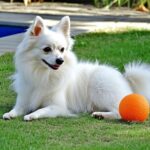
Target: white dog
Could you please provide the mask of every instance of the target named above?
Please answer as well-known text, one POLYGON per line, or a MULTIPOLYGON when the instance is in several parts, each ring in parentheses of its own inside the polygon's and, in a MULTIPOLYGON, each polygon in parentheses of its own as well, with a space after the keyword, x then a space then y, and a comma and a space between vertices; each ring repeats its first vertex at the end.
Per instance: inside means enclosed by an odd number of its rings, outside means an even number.
POLYGON ((134 92, 142 94, 148 99, 150 99, 150 68, 147 64, 133 63, 126 66, 124 76, 116 69, 107 65, 99 65, 98 63, 78 62, 76 56, 71 50, 74 41, 70 37, 70 20, 68 16, 62 18, 60 22, 50 30, 46 26, 43 19, 37 15, 34 22, 25 35, 25 37, 17 49, 15 57, 16 73, 14 76, 14 88, 17 94, 17 99, 14 108, 9 112, 3 115, 3 119, 10 119, 24 114, 24 120, 30 120, 48 117, 67 116, 74 116, 79 113, 84 112, 88 112, 93 114, 93 116, 98 116, 103 118, 114 119, 120 118, 118 107, 122 98, 127 95, 134 92))

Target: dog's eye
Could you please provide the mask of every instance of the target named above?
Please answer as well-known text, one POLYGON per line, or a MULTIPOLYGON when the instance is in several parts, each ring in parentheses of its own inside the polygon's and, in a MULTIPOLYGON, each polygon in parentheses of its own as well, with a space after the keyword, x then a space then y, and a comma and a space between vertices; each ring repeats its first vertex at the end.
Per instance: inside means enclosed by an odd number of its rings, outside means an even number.
POLYGON ((47 53, 52 51, 53 50, 49 47, 46 47, 42 50, 47 53))
POLYGON ((59 50, 62 52, 64 52, 64 47, 63 47, 59 50))

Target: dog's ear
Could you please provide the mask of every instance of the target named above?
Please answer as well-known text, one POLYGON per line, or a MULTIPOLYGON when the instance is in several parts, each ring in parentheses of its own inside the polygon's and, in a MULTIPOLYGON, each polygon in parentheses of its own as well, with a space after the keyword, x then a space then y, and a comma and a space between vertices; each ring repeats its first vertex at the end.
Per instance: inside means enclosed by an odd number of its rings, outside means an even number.
POLYGON ((69 16, 64 16, 66 17, 63 17, 59 23, 51 29, 55 31, 58 32, 62 32, 66 37, 70 36, 70 20, 69 16))
POLYGON ((32 25, 31 26, 30 34, 33 36, 39 36, 42 31, 44 27, 44 21, 40 16, 36 16, 36 17, 32 25))

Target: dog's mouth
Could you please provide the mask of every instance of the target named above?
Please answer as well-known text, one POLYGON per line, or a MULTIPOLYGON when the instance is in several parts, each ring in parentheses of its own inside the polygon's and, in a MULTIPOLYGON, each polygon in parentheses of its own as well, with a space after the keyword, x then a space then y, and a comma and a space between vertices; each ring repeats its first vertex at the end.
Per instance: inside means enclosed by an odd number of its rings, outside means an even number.
POLYGON ((48 62, 43 59, 42 60, 46 65, 55 70, 56 70, 61 66, 57 64, 55 64, 53 65, 48 63, 48 62))

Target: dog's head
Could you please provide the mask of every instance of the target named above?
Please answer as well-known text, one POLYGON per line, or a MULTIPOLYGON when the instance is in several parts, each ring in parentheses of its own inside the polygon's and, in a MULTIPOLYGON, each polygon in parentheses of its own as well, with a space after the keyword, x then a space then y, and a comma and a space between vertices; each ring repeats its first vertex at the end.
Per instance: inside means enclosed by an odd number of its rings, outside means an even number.
POLYGON ((63 17, 59 23, 50 29, 45 25, 44 21, 41 17, 37 16, 34 21, 33 23, 26 33, 24 41, 22 43, 21 47, 24 47, 24 51, 30 52, 30 55, 32 55, 36 61, 40 61, 41 64, 53 70, 57 70, 63 64, 65 60, 64 57, 68 50, 70 50, 71 47, 73 42, 72 41, 70 37, 70 18, 67 16, 63 17))

